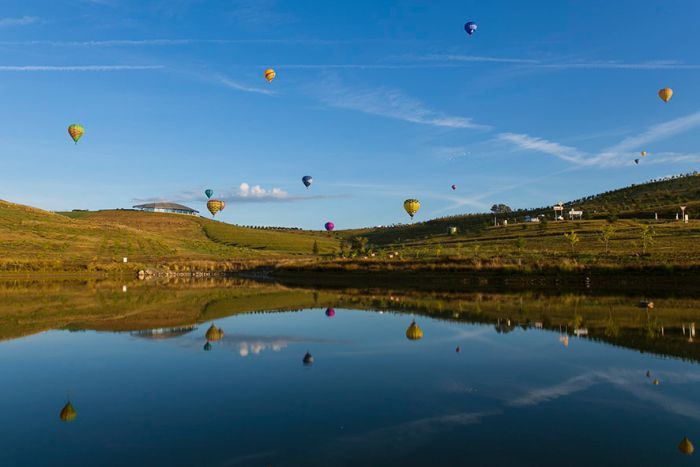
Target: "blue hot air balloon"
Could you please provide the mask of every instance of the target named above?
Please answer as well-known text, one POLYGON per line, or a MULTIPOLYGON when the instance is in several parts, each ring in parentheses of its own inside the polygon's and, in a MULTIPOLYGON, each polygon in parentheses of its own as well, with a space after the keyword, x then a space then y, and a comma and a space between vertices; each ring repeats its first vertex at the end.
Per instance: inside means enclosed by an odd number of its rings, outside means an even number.
POLYGON ((476 31, 478 27, 476 23, 471 21, 469 21, 463 26, 466 32, 470 37, 476 31))
POLYGON ((211 198, 214 192, 212 189, 206 189, 205 192, 205 196, 206 194, 207 198, 211 198))
POLYGON ((302 177, 302 181, 303 183, 307 188, 312 184, 313 180, 312 176, 307 175, 302 177))

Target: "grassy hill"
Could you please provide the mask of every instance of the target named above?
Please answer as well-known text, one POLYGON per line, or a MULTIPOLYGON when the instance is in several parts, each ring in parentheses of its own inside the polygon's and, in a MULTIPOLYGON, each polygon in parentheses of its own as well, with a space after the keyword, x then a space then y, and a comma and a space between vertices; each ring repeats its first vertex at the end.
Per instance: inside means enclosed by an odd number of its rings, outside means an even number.
POLYGON ((315 241, 321 253, 330 253, 336 250, 336 240, 320 233, 298 231, 282 232, 240 227, 199 217, 160 213, 148 213, 126 210, 117 210, 90 212, 53 213, 21 205, 0 201, 0 271, 39 270, 133 270, 138 267, 170 265, 177 269, 196 268, 201 270, 226 268, 226 262, 265 261, 310 256, 315 241), (129 257, 129 265, 123 265, 122 257, 129 257))

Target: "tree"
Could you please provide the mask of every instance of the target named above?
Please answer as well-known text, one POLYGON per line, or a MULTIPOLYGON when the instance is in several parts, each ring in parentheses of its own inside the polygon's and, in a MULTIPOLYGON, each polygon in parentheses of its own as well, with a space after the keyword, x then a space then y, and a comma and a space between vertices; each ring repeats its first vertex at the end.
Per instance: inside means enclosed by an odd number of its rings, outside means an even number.
POLYGON ((580 238, 574 230, 573 230, 569 233, 564 233, 564 236, 567 241, 571 247, 572 251, 572 254, 574 254, 576 245, 580 242, 580 238))
POLYGON ((491 212, 495 214, 511 213, 512 209, 507 205, 503 204, 494 204, 491 208, 491 212))
POLYGON ((655 233, 652 227, 646 224, 642 229, 641 233, 642 249, 642 254, 647 254, 647 249, 651 247, 654 243, 654 237, 655 233))
POLYGON ((611 239, 615 233, 615 227, 609 224, 603 226, 600 230, 600 236, 599 240, 604 244, 605 249, 605 253, 608 254, 609 252, 609 243, 611 239))
POLYGON ((366 252, 368 243, 368 238, 359 236, 352 238, 351 243, 351 249, 358 254, 362 254, 366 252))
POLYGON ((318 244, 316 240, 314 240, 313 247, 312 246, 312 251, 314 255, 318 255, 319 253, 319 248, 318 244))
POLYGON ((525 240, 523 237, 519 237, 516 242, 516 246, 521 257, 526 244, 525 240))

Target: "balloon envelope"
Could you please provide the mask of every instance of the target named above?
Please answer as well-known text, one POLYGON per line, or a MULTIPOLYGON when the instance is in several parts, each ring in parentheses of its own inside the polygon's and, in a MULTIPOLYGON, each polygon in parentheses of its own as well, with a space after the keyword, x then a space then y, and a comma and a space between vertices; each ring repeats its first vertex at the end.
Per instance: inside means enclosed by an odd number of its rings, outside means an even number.
POLYGON ((329 232, 334 230, 334 223, 332 222, 327 222, 326 224, 325 222, 324 228, 329 232))
POLYGON ((415 199, 408 199, 404 201, 404 208, 411 218, 417 213, 421 206, 419 201, 415 199))
POLYGON ((476 23, 471 21, 468 21, 464 26, 464 28, 467 34, 471 36, 476 31, 478 27, 476 23))
POLYGON ((325 312, 325 314, 327 317, 331 317, 335 316, 335 312, 333 308, 327 308, 325 312))
POLYGON ((214 192, 212 189, 206 189, 205 192, 205 196, 206 194, 207 198, 211 198, 214 192))
POLYGON ((60 412, 60 419, 63 421, 70 422, 74 420, 77 416, 77 412, 74 408, 70 402, 67 402, 60 412))
POLYGON ((635 164, 636 164, 638 165, 640 161, 640 159, 636 159, 634 160, 635 164))
POLYGON ((452 185, 451 186, 452 190, 456 190, 457 186, 454 184, 452 185))
POLYGON ((664 88, 659 90, 658 94, 661 99, 665 102, 667 103, 671 98, 673 94, 673 90, 670 88, 664 88))
POLYGON ((214 216, 220 211, 222 211, 225 207, 225 202, 220 200, 209 200, 207 203, 207 207, 211 214, 214 216))
POLYGON ((642 157, 646 157, 647 156, 647 152, 645 151, 641 151, 640 154, 642 157))
POLYGON ((264 76, 268 82, 272 82, 275 78, 276 77, 276 73, 274 69, 268 69, 264 71, 264 76))
POLYGON ((312 176, 308 175, 302 177, 302 182, 307 188, 313 183, 313 179, 312 176))
POLYGON ((71 124, 68 128, 68 132, 69 134, 76 144, 83 135, 84 133, 84 128, 79 124, 71 124))

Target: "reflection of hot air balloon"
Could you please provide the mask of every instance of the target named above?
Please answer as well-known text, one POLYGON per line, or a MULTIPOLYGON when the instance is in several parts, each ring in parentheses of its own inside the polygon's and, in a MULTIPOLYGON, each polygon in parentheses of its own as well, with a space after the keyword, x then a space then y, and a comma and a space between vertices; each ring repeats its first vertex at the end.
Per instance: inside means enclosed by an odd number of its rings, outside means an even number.
POLYGON ((208 341, 217 341, 223 338, 224 334, 223 330, 218 328, 214 325, 212 324, 208 330, 206 332, 205 336, 208 341))
POLYGON ((60 412, 60 419, 65 422, 71 422, 77 418, 77 413, 69 400, 65 405, 60 412))
POLYGON ((325 312, 325 314, 327 317, 331 317, 335 316, 335 312, 333 308, 327 308, 325 312))
POLYGON ((682 441, 680 442, 678 446, 678 450, 684 454, 689 455, 693 454, 694 450, 694 446, 693 445, 687 437, 684 437, 682 441))
POLYGON ((84 128, 79 124, 71 124, 68 128, 68 132, 69 134, 76 144, 83 135, 84 133, 84 128))
POLYGON ((455 350, 456 353, 460 353, 461 351, 461 350, 460 346, 457 346, 455 350))
POLYGON ((220 200, 209 200, 207 203, 207 207, 211 214, 214 216, 220 211, 222 211, 225 207, 225 202, 220 200))
POLYGON ((208 340, 203 347, 203 350, 208 351, 210 351, 212 348, 212 346, 208 340))
POLYGON ((206 189, 205 191, 205 195, 210 199, 214 192, 212 189, 206 189))
POLYGON ((658 385, 660 384, 660 380, 657 378, 655 378, 652 383, 654 384, 652 385, 658 385))
POLYGON ((304 357, 303 356, 303 361, 304 365, 311 365, 314 361, 314 359, 312 355, 308 352, 307 351, 304 357))
POLYGON ((635 164, 636 164, 638 165, 640 161, 640 159, 636 159, 634 160, 635 164))
POLYGON ((451 186, 452 190, 456 190, 457 189, 457 185, 453 184, 451 186))
POLYGON ((332 222, 328 222, 324 224, 324 226, 325 230, 330 232, 334 230, 334 223, 332 222))
POLYGON ((408 199, 404 201, 404 208, 411 218, 417 213, 421 206, 419 201, 415 199, 408 199))
POLYGON ((423 335, 423 333, 420 327, 416 324, 415 319, 407 329, 406 332, 406 337, 410 340, 418 340, 422 339, 423 335))
POLYGON ((313 183, 313 179, 312 176, 308 175, 302 177, 302 181, 306 188, 310 188, 308 187, 313 183))
POLYGON ((267 81, 271 83, 275 78, 276 77, 276 73, 274 69, 266 69, 264 73, 264 77, 265 77, 267 81))
POLYGON ((673 90, 670 88, 664 88, 659 90, 658 94, 661 99, 666 103, 670 100, 673 94, 673 90))
POLYGON ((476 23, 472 21, 468 21, 464 26, 465 32, 470 36, 474 34, 478 27, 476 23))

